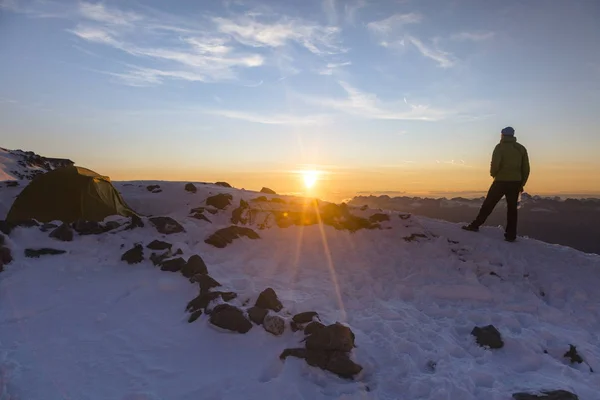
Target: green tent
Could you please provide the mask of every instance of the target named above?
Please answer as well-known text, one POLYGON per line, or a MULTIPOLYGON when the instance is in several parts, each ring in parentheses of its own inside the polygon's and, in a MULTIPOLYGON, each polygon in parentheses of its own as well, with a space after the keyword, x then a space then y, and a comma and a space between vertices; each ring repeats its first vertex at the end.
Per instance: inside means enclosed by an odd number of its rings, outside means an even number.
POLYGON ((15 200, 6 219, 9 222, 17 223, 25 220, 34 219, 40 222, 48 222, 58 220, 65 222, 73 222, 78 220, 101 221, 111 215, 117 215, 130 216, 135 214, 128 206, 119 193, 112 185, 109 178, 84 168, 74 166, 70 166, 48 172, 33 179, 15 200))

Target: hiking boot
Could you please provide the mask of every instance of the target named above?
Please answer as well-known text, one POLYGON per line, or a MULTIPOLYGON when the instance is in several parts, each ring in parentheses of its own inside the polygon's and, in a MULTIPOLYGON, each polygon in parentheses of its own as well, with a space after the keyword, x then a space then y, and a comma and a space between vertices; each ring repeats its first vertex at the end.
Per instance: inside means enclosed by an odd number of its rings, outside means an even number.
POLYGON ((475 226, 471 224, 463 226, 462 225, 462 229, 468 231, 475 232, 479 232, 479 227, 475 226))

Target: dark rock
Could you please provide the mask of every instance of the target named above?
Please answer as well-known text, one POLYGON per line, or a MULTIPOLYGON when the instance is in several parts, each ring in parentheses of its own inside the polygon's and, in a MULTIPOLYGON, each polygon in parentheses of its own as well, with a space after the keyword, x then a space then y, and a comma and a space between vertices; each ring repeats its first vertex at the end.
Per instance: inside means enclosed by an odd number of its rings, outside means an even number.
POLYGON ((208 292, 211 288, 219 287, 222 285, 210 276, 206 274, 198 274, 190 277, 190 282, 199 284, 200 293, 208 292))
POLYGON ((13 259, 12 254, 10 248, 3 246, 0 245, 0 265, 6 265, 12 262, 13 259))
POLYGON ((49 248, 42 248, 38 249, 25 249, 25 256, 29 258, 38 258, 43 255, 57 255, 66 253, 66 251, 65 250, 61 250, 49 248))
POLYGON ((156 228, 159 233, 164 234, 172 234, 176 233, 185 232, 185 229, 176 221, 170 217, 151 217, 150 221, 156 228))
POLYGON ((190 210, 190 214, 201 213, 203 213, 205 211, 205 207, 198 207, 194 208, 190 210))
POLYGON ((578 396, 570 392, 563 390, 555 390, 553 391, 542 391, 538 394, 520 393, 516 393, 512 395, 514 400, 579 400, 578 396))
POLYGON ((28 228, 35 227, 39 227, 40 225, 38 222, 32 219, 30 219, 26 220, 20 221, 13 225, 16 227, 21 227, 28 228))
POLYGON ((244 210, 245 212, 247 208, 248 210, 249 204, 245 201, 240 199, 240 203, 239 207, 232 211, 231 223, 234 224, 246 224, 247 222, 247 218, 243 218, 244 210))
POLYGON ((569 344, 569 350, 562 356, 569 359, 571 363, 578 363, 580 364, 584 362, 583 358, 580 355, 577 351, 576 346, 569 344))
POLYGON ((368 208, 368 206, 366 205, 364 205, 360 207, 361 212, 362 211, 366 211, 368 208))
POLYGON ((71 228, 68 224, 64 223, 61 226, 55 229, 50 233, 49 237, 62 241, 69 242, 73 240, 74 234, 73 230, 71 228))
POLYGON ((93 235, 100 234, 104 233, 104 229, 100 223, 95 221, 86 221, 80 220, 73 223, 73 228, 78 234, 83 235, 93 235))
POLYGON ((283 334, 285 330, 285 321, 282 317, 275 315, 267 315, 264 319, 262 324, 264 329, 268 332, 276 336, 279 336, 283 334))
POLYGON ((151 254, 150 259, 153 263, 156 266, 161 265, 163 261, 169 258, 170 257, 169 252, 165 252, 161 254, 153 253, 151 254))
POLYGON ((407 242, 412 242, 417 241, 418 238, 423 238, 427 239, 427 235, 419 233, 414 233, 409 236, 402 238, 407 242))
POLYGON ((296 332, 303 329, 303 325, 297 323, 293 321, 291 321, 290 324, 290 330, 291 328, 292 332, 296 332))
POLYGON ((304 328, 304 334, 307 335, 311 335, 324 328, 325 328, 325 325, 320 322, 316 321, 314 321, 310 323, 304 328))
POLYGON ((52 230, 58 227, 59 226, 53 223, 44 223, 40 228, 40 229, 42 232, 46 232, 50 230, 52 230))
POLYGON ((288 348, 290 349, 286 349, 280 354, 280 359, 284 360, 288 357, 290 356, 298 358, 305 359, 307 355, 307 350, 304 348, 288 348))
POLYGON ((208 208, 205 210, 213 215, 216 215, 217 214, 219 210, 215 208, 211 207, 212 208, 208 208))
POLYGON ((227 188, 232 188, 232 187, 229 183, 225 182, 215 182, 215 185, 218 186, 224 187, 227 188))
POLYGON ((153 192, 159 189, 160 189, 160 185, 149 185, 145 188, 150 192, 153 192))
POLYGON ((251 321, 259 325, 261 325, 263 322, 268 313, 268 310, 258 307, 255 306, 248 309, 248 314, 251 321))
POLYGON ((189 192, 194 193, 198 192, 197 191, 197 189, 195 185, 191 183, 187 183, 189 184, 186 184, 184 189, 189 192))
POLYGON ((131 230, 144 227, 144 224, 142 220, 139 216, 135 215, 132 215, 130 221, 130 222, 125 229, 127 230, 131 230))
POLYGON ((205 263, 199 255, 192 255, 188 260, 184 267, 181 270, 181 272, 185 277, 190 278, 195 275, 200 274, 208 274, 207 267, 205 263))
POLYGON ((7 235, 10 235, 11 232, 14 227, 14 225, 13 224, 9 222, 4 220, 0 220, 0 232, 1 232, 7 235))
POLYGON ((212 223, 212 221, 207 218, 204 214, 200 213, 196 213, 191 217, 200 220, 204 220, 210 223, 212 223))
POLYGON ((472 330, 471 335, 475 336, 477 342, 480 346, 484 347, 486 346, 493 349, 498 349, 503 347, 504 343, 502 340, 500 332, 492 325, 490 325, 483 327, 476 327, 472 330))
POLYGON ((8 181, 7 183, 6 181, 6 186, 9 187, 15 187, 19 186, 19 182, 17 181, 8 181))
POLYGON ((279 203, 284 204, 286 203, 285 200, 284 200, 280 198, 276 197, 277 198, 272 198, 271 201, 273 203, 279 203))
POLYGON ((154 240, 146 246, 148 249, 155 250, 169 250, 174 246, 170 243, 163 241, 158 240, 154 240))
POLYGON ((194 312, 189 316, 188 323, 191 323, 198 319, 202 314, 203 312, 202 310, 198 310, 194 312))
POLYGON ((109 221, 104 224, 104 231, 107 232, 117 229, 122 225, 119 222, 115 221, 109 221))
POLYGON ((206 239, 205 243, 212 245, 218 248, 223 248, 232 243, 234 239, 239 238, 244 236, 253 239, 259 239, 260 237, 256 232, 249 228, 232 225, 230 227, 221 229, 217 231, 206 239))
POLYGON ((260 193, 275 195, 277 194, 276 192, 269 188, 265 187, 263 187, 260 191, 260 193))
POLYGON ((0 234, 0 246, 4 245, 6 241, 6 239, 4 235, 0 234))
POLYGON ((251 200, 253 202, 267 202, 270 200, 266 199, 268 198, 264 196, 260 196, 256 198, 251 200))
POLYGON ((345 379, 352 379, 354 376, 362 371, 362 367, 352 361, 347 353, 339 351, 334 351, 314 350, 299 348, 284 350, 280 356, 280 359, 285 359, 290 356, 305 359, 308 364, 331 372, 345 379))
POLYGON ((354 342, 355 337, 350 328, 339 323, 336 323, 317 330, 306 339, 306 348, 310 350, 346 351, 351 351, 355 346, 354 342))
POLYGON ((179 257, 178 258, 170 259, 162 261, 160 265, 161 265, 161 270, 163 271, 174 272, 179 272, 186 265, 186 261, 183 258, 179 257))
POLYGON ((403 220, 407 220, 407 219, 411 218, 411 214, 401 214, 400 213, 399 218, 403 220))
POLYGON ((216 208, 220 210, 224 210, 226 208, 230 205, 233 198, 231 194, 230 194, 221 193, 216 195, 208 197, 206 201, 207 206, 211 206, 216 208))
POLYGON ((369 217, 369 221, 373 223, 376 223, 390 221, 390 218, 388 214, 378 213, 376 214, 374 214, 369 217))
POLYGON ((272 288, 268 288, 261 292, 255 304, 255 306, 260 308, 274 310, 272 311, 278 312, 284 307, 279 300, 275 292, 272 288))
POLYGON ((228 304, 221 304, 214 308, 210 317, 210 322, 214 325, 224 329, 240 333, 247 333, 252 327, 252 323, 246 319, 242 311, 242 310, 228 304))
POLYGON ((219 293, 224 301, 230 301, 236 298, 237 298, 237 293, 233 292, 216 292, 219 293))
POLYGON ((177 249, 173 254, 175 256, 179 255, 183 255, 183 251, 181 249, 177 249))
POLYGON ((122 261, 126 261, 129 264, 134 264, 139 263, 143 261, 143 248, 141 244, 136 244, 135 246, 123 254, 121 258, 122 261))
POLYGON ((299 324, 306 324, 312 322, 314 317, 318 317, 318 313, 313 311, 308 311, 310 312, 305 312, 297 314, 292 317, 293 321, 299 324))
POLYGON ((189 302, 186 307, 186 311, 194 312, 198 310, 205 310, 208 305, 215 300, 221 296, 220 292, 205 292, 200 294, 189 302))

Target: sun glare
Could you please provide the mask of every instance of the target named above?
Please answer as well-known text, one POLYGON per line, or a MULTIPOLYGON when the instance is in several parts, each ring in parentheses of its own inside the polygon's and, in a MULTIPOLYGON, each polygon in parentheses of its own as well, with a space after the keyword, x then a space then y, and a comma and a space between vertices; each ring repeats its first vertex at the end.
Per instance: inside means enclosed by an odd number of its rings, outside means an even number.
POLYGON ((302 171, 302 173, 304 184, 307 189, 311 189, 316 183, 318 181, 319 173, 318 171, 313 170, 309 170, 307 171, 302 171))

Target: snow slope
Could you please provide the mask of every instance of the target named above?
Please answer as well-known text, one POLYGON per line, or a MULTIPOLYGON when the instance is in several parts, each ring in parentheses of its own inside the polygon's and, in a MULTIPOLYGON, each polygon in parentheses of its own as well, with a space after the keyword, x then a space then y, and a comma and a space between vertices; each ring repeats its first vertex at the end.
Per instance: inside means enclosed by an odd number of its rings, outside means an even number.
MULTIPOLYGON (((140 213, 172 216, 184 226, 187 232, 162 236, 148 222, 144 228, 94 236, 77 236, 73 242, 58 242, 36 228, 16 228, 8 239, 15 259, 0 275, 0 400, 108 399, 129 400, 246 399, 394 399, 509 400, 513 392, 546 389, 568 389, 584 400, 600 399, 600 378, 584 364, 571 365, 562 356, 572 343, 596 372, 600 371, 600 257, 527 239, 511 244, 501 241, 502 231, 487 227, 478 234, 461 231, 459 225, 416 217, 401 220, 395 212, 381 230, 338 231, 328 225, 257 230, 261 240, 239 239, 222 250, 208 245, 203 240, 217 229, 228 226, 232 209, 242 200, 254 199, 258 193, 198 184, 197 194, 184 192, 184 183, 133 182, 116 184, 128 203, 140 213), (355 381, 347 381, 291 357, 281 362, 278 357, 283 349, 298 346, 303 334, 289 330, 277 338, 257 326, 245 335, 225 333, 211 326, 204 315, 189 325, 184 307, 199 291, 178 273, 162 272, 148 261, 149 251, 145 250, 146 261, 132 266, 120 261, 121 254, 138 242, 146 244, 155 239, 166 240, 184 251, 184 258, 200 253, 214 279, 239 295, 231 304, 253 303, 264 288, 274 288, 285 307, 283 316, 314 309, 326 323, 346 322, 357 336, 353 359, 365 368, 355 381), (235 204, 216 215, 207 214, 213 223, 188 218, 190 208, 204 205, 205 198, 214 193, 231 193, 235 204), (496 351, 478 347, 470 333, 474 326, 493 324, 501 331, 506 346, 496 351), (31 259, 22 256, 26 247, 51 247, 67 250, 67 254, 31 259), (162 193, 149 193, 144 186, 151 183, 160 184, 162 193), (423 234, 427 237, 406 241, 411 234, 423 234)), ((374 210, 352 210, 355 214, 370 216, 374 210)))
POLYGON ((30 151, 14 150, 8 150, 0 147, 0 181, 30 180, 38 174, 49 171, 58 167, 72 165, 72 161, 67 159, 49 158, 41 156, 30 151))

